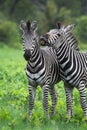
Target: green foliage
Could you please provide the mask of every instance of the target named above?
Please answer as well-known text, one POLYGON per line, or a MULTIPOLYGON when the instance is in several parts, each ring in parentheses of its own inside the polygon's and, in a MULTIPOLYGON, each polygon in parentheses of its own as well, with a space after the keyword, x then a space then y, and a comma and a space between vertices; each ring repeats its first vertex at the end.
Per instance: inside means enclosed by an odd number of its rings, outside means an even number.
POLYGON ((3 45, 5 41, 5 45, 6 44, 13 47, 19 47, 20 45, 20 38, 19 34, 20 34, 19 30, 19 26, 20 20, 36 20, 38 23, 38 31, 40 35, 42 35, 48 31, 49 29, 54 28, 57 21, 61 21, 66 24, 77 23, 78 26, 76 30, 76 34, 80 42, 86 42, 87 40, 87 28, 86 30, 87 23, 86 25, 87 17, 87 0, 71 0, 73 1, 67 0, 31 0, 33 1, 27 0, 6 0, 5 1, 1 0, 0 3, 0 26, 0 45, 2 42, 2 46, 3 45), (8 30, 9 27, 9 32, 8 30), (13 22, 14 21, 16 22, 13 22))
POLYGON ((18 30, 19 26, 17 26, 15 22, 1 20, 0 23, 0 41, 10 46, 17 47, 17 48, 20 47, 20 36, 18 30))
MULTIPOLYGON (((44 13, 40 11, 37 11, 36 14, 37 14, 36 19, 38 22, 38 32, 40 35, 44 33, 49 29, 48 22, 44 13), (39 15, 39 20, 38 18, 39 15), (43 23, 44 23, 44 24, 43 25, 43 23)), ((27 19, 28 19, 28 18, 27 17, 27 19)))
POLYGON ((51 0, 46 1, 48 2, 47 5, 47 11, 50 19, 52 23, 54 22, 57 11, 57 7, 55 3, 55 1, 51 0))
POLYGON ((0 23, 2 19, 3 20, 6 20, 8 18, 5 16, 4 15, 1 11, 0 13, 0 23))
MULTIPOLYGON (((84 3, 80 0, 75 0, 71 1, 67 0, 65 2, 66 6, 70 11, 71 9, 71 16, 74 17, 79 17, 77 16, 81 15, 82 11, 82 7, 81 4, 84 3), (66 3, 67 3, 67 4, 66 5, 66 3)), ((84 7, 83 6, 83 8, 84 8, 84 7)))
MULTIPOLYGON (((28 19, 32 20, 32 18, 34 19, 35 15, 37 11, 36 11, 36 9, 35 9, 35 4, 34 3, 32 3, 32 1, 29 0, 22 0, 20 1, 20 0, 17 2, 17 4, 15 5, 15 10, 13 10, 13 13, 11 14, 12 19, 14 19, 15 21, 20 22, 21 19, 27 19, 28 16, 28 19), (17 18, 15 19, 15 18, 17 18), (35 11, 34 10, 35 10, 35 11), (35 11, 36 11, 36 12, 35 11)), ((10 2, 10 6, 12 2, 10 2)))
POLYGON ((87 42, 87 16, 81 16, 83 17, 79 17, 76 22, 76 26, 77 24, 76 28, 75 32, 76 30, 76 35, 78 36, 79 40, 84 41, 82 42, 87 42))
POLYGON ((61 7, 60 12, 59 10, 58 19, 59 17, 60 21, 63 21, 65 23, 70 24, 72 19, 71 18, 71 10, 64 7, 61 7))

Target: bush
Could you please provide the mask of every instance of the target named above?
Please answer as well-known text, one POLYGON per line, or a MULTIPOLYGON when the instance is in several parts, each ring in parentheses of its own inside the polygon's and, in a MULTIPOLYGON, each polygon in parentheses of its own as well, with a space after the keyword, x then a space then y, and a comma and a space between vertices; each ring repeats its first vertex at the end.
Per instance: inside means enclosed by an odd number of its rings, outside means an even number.
POLYGON ((20 46, 20 36, 18 30, 18 28, 15 22, 9 21, 0 21, 0 42, 4 43, 10 46, 19 48, 20 46))
POLYGON ((82 42, 86 42, 87 40, 87 16, 82 16, 76 20, 76 26, 77 24, 75 31, 75 32, 78 37, 82 42))

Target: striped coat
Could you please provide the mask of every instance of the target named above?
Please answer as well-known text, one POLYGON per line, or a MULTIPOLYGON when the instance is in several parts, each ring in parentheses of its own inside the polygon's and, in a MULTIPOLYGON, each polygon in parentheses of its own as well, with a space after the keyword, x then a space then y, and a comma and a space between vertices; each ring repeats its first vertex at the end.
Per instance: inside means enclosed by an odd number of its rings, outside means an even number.
POLYGON ((40 48, 40 45, 39 38, 36 32, 37 28, 37 23, 35 21, 31 23, 28 21, 27 23, 23 21, 21 21, 21 28, 23 32, 22 38, 23 38, 24 56, 27 61, 26 72, 27 77, 29 82, 29 116, 32 114, 32 110, 34 105, 34 102, 36 91, 37 86, 40 85, 42 87, 43 93, 43 106, 47 117, 49 117, 48 110, 48 91, 49 91, 51 95, 52 103, 51 114, 53 115, 55 113, 55 109, 57 101, 57 96, 54 85, 58 82, 59 72, 59 66, 57 60, 56 51, 52 47, 48 47, 40 48))
MULTIPOLYGON (((60 76, 63 81, 69 84, 71 85, 69 86, 73 86, 67 88, 67 92, 71 94, 68 95, 69 103, 70 106, 72 102, 71 97, 73 88, 74 85, 77 88, 80 94, 81 105, 84 112, 84 114, 87 122, 87 112, 86 95, 85 88, 87 85, 87 53, 82 53, 78 51, 77 51, 69 46, 67 43, 68 42, 67 39, 66 35, 64 35, 67 30, 67 26, 65 29, 66 30, 62 30, 61 28, 50 30, 48 33, 41 37, 41 39, 44 43, 44 45, 52 46, 54 47, 56 51, 57 57, 59 64, 60 72, 60 76)), ((72 111, 70 109, 70 117, 72 111)), ((72 28, 68 28, 71 30, 72 30, 72 28)), ((59 24, 58 25, 59 27, 59 24)))

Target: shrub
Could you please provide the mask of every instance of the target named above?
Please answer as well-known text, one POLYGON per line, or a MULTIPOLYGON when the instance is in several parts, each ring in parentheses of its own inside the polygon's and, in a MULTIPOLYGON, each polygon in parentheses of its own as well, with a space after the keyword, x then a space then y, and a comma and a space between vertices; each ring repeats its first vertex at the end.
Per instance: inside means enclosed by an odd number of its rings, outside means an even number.
POLYGON ((75 31, 76 34, 81 41, 86 42, 87 40, 87 16, 82 16, 76 20, 76 26, 77 24, 75 31))
POLYGON ((1 42, 8 45, 14 47, 18 47, 16 48, 20 47, 20 36, 18 30, 17 24, 16 23, 11 21, 5 21, 7 20, 3 21, 0 21, 0 42, 1 42))

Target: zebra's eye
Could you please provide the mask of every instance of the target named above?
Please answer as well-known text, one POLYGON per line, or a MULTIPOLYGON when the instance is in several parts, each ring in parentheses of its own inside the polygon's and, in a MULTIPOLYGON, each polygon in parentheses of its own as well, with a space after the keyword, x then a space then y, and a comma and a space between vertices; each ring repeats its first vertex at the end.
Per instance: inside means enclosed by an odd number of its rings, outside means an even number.
POLYGON ((58 34, 59 37, 62 35, 58 34))

